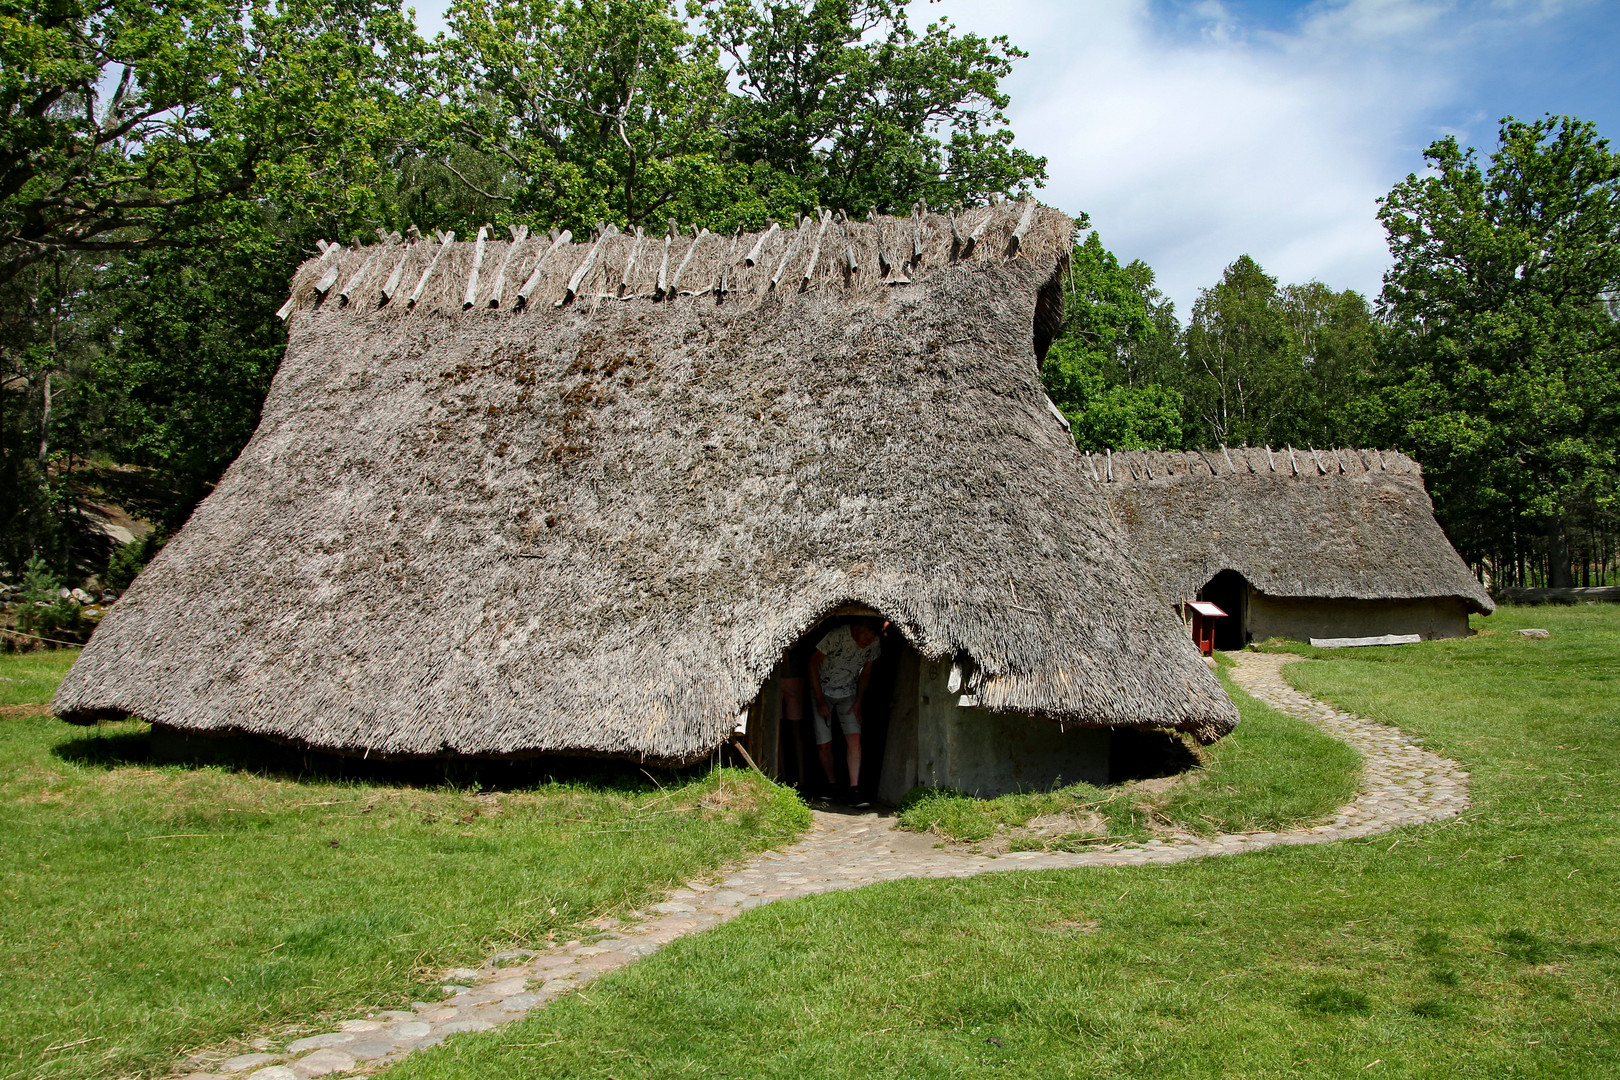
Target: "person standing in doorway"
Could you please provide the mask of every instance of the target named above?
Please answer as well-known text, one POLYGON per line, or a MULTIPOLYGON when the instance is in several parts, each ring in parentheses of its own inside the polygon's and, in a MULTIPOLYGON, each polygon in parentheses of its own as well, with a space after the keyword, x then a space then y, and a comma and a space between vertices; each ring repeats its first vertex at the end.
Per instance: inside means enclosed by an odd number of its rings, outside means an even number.
POLYGON ((810 659, 810 683, 816 706, 815 724, 818 753, 828 782, 836 787, 832 746, 832 719, 835 712, 845 739, 851 801, 857 809, 866 809, 870 804, 859 792, 861 760, 861 734, 864 700, 871 678, 873 663, 881 654, 881 643, 876 628, 865 620, 831 630, 821 639, 810 659))

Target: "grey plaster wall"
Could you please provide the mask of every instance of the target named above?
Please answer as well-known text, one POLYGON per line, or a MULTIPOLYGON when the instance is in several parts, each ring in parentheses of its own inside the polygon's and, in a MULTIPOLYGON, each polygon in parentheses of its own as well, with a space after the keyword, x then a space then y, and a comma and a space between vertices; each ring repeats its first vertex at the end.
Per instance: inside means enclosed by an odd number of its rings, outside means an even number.
MULTIPOLYGON (((1076 782, 1107 783, 1109 761, 1109 732, 1105 729, 1074 727, 1064 730, 1050 721, 1018 714, 994 712, 961 704, 961 694, 949 691, 950 662, 923 661, 919 663, 916 785, 944 787, 987 798, 1018 791, 1045 790, 1058 784, 1076 782)), ((886 788, 881 797, 890 798, 886 788)))
POLYGON ((1276 637, 1305 641, 1311 637, 1359 637, 1392 634, 1417 634, 1426 639, 1467 636, 1469 611, 1461 599, 1447 598, 1392 600, 1364 600, 1273 597, 1250 589, 1247 606, 1248 630, 1253 641, 1276 637))
POLYGON ((786 665, 779 663, 765 684, 755 707, 750 710, 755 727, 747 733, 745 742, 759 767, 768 775, 783 780, 786 764, 782 750, 782 714, 781 681, 786 665))

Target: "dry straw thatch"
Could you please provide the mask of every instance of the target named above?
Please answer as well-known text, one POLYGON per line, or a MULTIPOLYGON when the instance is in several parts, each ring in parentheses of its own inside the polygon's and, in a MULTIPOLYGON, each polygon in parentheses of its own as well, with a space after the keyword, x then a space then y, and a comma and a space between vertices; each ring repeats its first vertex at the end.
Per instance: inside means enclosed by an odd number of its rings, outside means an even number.
POLYGON ((329 253, 302 266, 292 285, 289 346, 254 437, 208 499, 111 612, 61 687, 53 706, 70 720, 128 712, 187 729, 254 732, 334 750, 400 755, 572 752, 690 761, 722 743, 786 649, 840 603, 859 602, 885 613, 924 656, 967 661, 983 704, 1073 723, 1173 727, 1213 740, 1237 717, 1163 600, 1131 564, 1079 454, 1045 400, 1035 358, 1062 313, 1057 277, 1071 243, 1072 221, 1031 202, 970 210, 954 221, 933 213, 855 223, 831 216, 756 235, 651 237, 608 229, 600 239, 392 243, 329 253))
POLYGON ((1191 598, 1220 570, 1237 570, 1261 593, 1279 597, 1377 599, 1460 598, 1476 612, 1491 613, 1495 605, 1459 557, 1438 524, 1417 463, 1400 452, 1370 449, 1308 450, 1244 447, 1192 452, 1109 452, 1086 455, 1086 472, 1102 484, 1117 522, 1162 589, 1176 599, 1191 598))

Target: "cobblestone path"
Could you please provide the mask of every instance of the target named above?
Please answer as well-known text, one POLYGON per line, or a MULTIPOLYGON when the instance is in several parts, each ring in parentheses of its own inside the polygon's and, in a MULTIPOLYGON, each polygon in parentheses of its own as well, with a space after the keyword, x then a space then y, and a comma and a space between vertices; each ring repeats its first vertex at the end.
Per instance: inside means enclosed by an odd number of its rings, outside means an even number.
POLYGON ((898 831, 891 815, 818 813, 808 836, 781 851, 765 853, 713 883, 691 882, 628 923, 603 923, 604 936, 592 942, 570 942, 544 952, 520 951, 498 954, 477 969, 457 969, 446 974, 447 1001, 414 1004, 411 1011, 385 1011, 279 1047, 261 1041, 262 1051, 221 1060, 218 1054, 192 1058, 187 1080, 300 1080, 304 1077, 361 1075, 457 1033, 483 1031, 515 1019, 679 937, 698 932, 765 903, 907 877, 962 877, 997 871, 1169 863, 1277 846, 1332 842, 1458 815, 1468 804, 1467 775, 1458 764, 1426 750, 1398 730, 1339 711, 1288 686, 1280 669, 1297 658, 1286 654, 1237 653, 1233 679, 1249 693, 1281 711, 1304 718, 1353 746, 1364 758, 1363 788, 1357 798, 1324 823, 1288 832, 1172 836, 1080 853, 1017 852, 991 857, 935 848, 932 836, 898 831))

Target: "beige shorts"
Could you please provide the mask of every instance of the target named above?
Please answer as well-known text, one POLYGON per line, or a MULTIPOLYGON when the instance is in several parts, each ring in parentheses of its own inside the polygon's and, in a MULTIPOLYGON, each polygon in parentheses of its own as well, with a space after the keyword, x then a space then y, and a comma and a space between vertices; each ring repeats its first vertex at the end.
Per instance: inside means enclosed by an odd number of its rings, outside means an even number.
MULTIPOLYGON (((854 714, 855 696, 840 698, 829 696, 827 700, 832 712, 836 714, 839 720, 841 730, 846 735, 861 734, 861 719, 854 714)), ((831 718, 823 715, 818 707, 813 710, 817 745, 823 745, 832 742, 831 718)))

